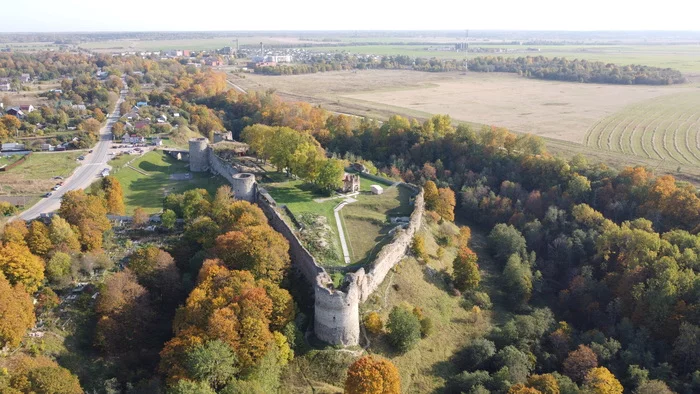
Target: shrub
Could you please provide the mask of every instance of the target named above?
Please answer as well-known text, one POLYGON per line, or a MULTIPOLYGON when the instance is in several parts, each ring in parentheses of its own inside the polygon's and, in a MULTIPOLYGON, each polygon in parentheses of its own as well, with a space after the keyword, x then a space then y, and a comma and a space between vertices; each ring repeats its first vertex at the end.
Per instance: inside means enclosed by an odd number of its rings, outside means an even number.
POLYGON ((403 308, 394 307, 391 312, 388 319, 387 328, 389 332, 389 340, 395 348, 401 352, 406 352, 415 346, 420 339, 421 335, 421 325, 419 319, 411 312, 403 308))
POLYGON ((424 261, 428 261, 428 255, 425 246, 425 240, 423 236, 416 234, 413 239, 411 249, 414 255, 420 259, 424 261))
POLYGON ((364 321, 365 328, 372 334, 377 335, 383 332, 383 323, 380 316, 377 312, 371 312, 365 316, 364 321))
POLYGON ((420 320, 421 331, 421 335, 424 339, 425 338, 429 336, 434 332, 434 328, 433 324, 432 319, 431 319, 427 317, 420 320))

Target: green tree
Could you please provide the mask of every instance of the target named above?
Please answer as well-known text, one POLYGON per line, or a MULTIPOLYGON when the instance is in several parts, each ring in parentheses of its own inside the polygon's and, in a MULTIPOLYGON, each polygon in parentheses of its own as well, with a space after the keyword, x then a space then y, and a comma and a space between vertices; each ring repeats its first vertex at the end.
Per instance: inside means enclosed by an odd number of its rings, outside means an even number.
POLYGON ((47 264, 46 271, 47 276, 51 284, 56 285, 61 288, 65 287, 69 284, 70 280, 72 260, 71 256, 62 252, 56 252, 51 258, 47 264))
POLYGON ((198 381, 203 381, 208 383, 213 390, 220 390, 229 383, 239 371, 237 357, 231 348, 225 343, 220 340, 213 340, 201 345, 198 345, 186 353, 186 367, 190 376, 198 381))
POLYGON ((512 254, 517 254, 524 257, 526 250, 526 241, 522 234, 514 226, 500 223, 493 228, 488 237, 488 246, 500 264, 505 264, 512 254))
POLYGON ((342 186, 342 181, 344 173, 343 163, 339 160, 333 159, 327 159, 321 166, 315 183, 324 191, 329 194, 342 186))
POLYGON ((394 307, 390 313, 386 326, 388 331, 389 340, 396 349, 403 353, 407 352, 417 344, 421 337, 421 326, 418 317, 406 309, 398 307, 394 307))
POLYGON ((169 209, 165 209, 162 214, 161 217, 161 222, 163 227, 167 229, 172 230, 175 226, 177 218, 175 212, 169 209))
POLYGON ((504 285, 509 298, 517 307, 526 305, 530 299, 533 287, 532 280, 532 273, 528 264, 524 263, 518 254, 513 254, 508 260, 503 272, 504 285))
POLYGON ((206 382, 196 382, 183 379, 179 380, 170 386, 167 390, 167 394, 217 394, 206 382))
POLYGON ((52 243, 57 250, 66 251, 80 251, 80 243, 78 237, 69 223, 64 219, 57 215, 53 215, 49 230, 49 237, 52 243))
POLYGON ((31 392, 38 394, 82 394, 83 392, 77 377, 64 368, 59 366, 44 366, 29 371, 27 377, 30 384, 31 392))

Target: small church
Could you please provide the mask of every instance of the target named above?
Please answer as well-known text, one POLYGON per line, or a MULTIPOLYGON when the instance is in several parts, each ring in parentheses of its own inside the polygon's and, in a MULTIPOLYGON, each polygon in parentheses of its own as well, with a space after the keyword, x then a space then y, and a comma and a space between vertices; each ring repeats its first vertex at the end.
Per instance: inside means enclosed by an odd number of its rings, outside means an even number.
POLYGON ((360 191, 360 175, 356 174, 345 173, 342 180, 343 184, 341 190, 344 193, 352 193, 360 191))

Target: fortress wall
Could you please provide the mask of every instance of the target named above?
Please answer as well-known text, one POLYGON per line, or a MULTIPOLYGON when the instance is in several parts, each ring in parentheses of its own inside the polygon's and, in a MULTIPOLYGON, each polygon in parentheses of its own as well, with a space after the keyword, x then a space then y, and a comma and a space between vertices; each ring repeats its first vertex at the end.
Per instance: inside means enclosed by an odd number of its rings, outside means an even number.
POLYGON ((314 332, 318 338, 328 343, 347 346, 359 345, 360 330, 359 325, 359 294, 356 287, 346 293, 332 288, 332 280, 325 270, 316 261, 296 236, 293 230, 279 214, 267 199, 259 194, 256 201, 268 218, 270 225, 287 239, 290 247, 289 251, 293 268, 298 269, 313 287, 314 293, 314 332))
POLYGON ((236 168, 216 155, 214 151, 209 147, 209 153, 208 157, 209 161, 209 168, 212 173, 217 174, 223 177, 232 185, 234 184, 233 176, 239 172, 236 168))
POLYGON ((357 272, 347 274, 349 280, 352 286, 356 286, 360 302, 365 302, 369 297, 381 284, 390 270, 401 261, 410 247, 415 233, 420 228, 424 211, 424 204, 423 191, 413 186, 402 184, 402 186, 408 187, 419 191, 414 201, 414 209, 410 217, 409 223, 405 229, 398 231, 391 243, 384 246, 377 255, 367 272, 361 268, 357 272))

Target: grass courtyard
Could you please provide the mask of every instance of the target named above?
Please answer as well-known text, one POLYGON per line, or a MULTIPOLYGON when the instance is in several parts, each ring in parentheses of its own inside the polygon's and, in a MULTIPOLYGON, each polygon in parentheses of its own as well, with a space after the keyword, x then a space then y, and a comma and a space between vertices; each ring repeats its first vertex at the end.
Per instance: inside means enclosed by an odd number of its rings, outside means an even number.
POLYGON ((124 193, 124 198, 127 214, 131 214, 138 207, 142 207, 149 213, 159 212, 162 208, 163 197, 172 193, 181 193, 187 190, 198 188, 206 189, 213 195, 218 187, 226 184, 225 179, 219 176, 214 176, 209 173, 191 173, 191 178, 184 180, 173 179, 171 175, 189 173, 188 163, 174 159, 160 151, 154 151, 146 154, 132 162, 129 166, 123 166, 117 170, 113 174, 121 183, 124 193))
MULTIPOLYGON (((383 245, 391 239, 389 232, 393 227, 389 221, 389 217, 398 216, 409 216, 412 211, 410 203, 411 191, 403 186, 388 186, 389 180, 381 186, 385 188, 384 195, 370 195, 370 186, 381 182, 360 178, 361 193, 353 197, 356 201, 345 206, 339 213, 340 220, 344 230, 352 267, 359 266, 370 263, 383 245)), ((334 210, 345 199, 338 195, 330 197, 316 193, 315 187, 299 180, 283 181, 263 185, 280 207, 284 204, 303 227, 299 234, 301 240, 320 263, 327 267, 347 267, 344 260, 334 210)))

